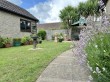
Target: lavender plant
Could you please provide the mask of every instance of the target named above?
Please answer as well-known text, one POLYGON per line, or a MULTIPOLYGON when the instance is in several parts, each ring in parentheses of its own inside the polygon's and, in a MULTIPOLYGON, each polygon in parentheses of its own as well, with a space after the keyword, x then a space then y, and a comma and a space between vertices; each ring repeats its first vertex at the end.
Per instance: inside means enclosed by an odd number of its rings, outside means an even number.
MULTIPOLYGON (((80 36, 80 40, 75 44, 74 54, 77 55, 78 58, 77 59, 79 63, 80 64, 82 65, 87 63, 88 67, 92 73, 93 74, 88 77, 91 80, 88 82, 92 82, 91 81, 96 79, 94 79, 96 76, 97 80, 97 81, 94 82, 110 82, 110 81, 105 81, 100 78, 104 77, 102 78, 105 79, 107 74, 105 74, 106 71, 102 73, 102 70, 106 70, 105 66, 103 66, 103 65, 98 63, 100 59, 100 62, 101 60, 103 64, 103 60, 98 57, 102 54, 101 53, 101 52, 100 53, 100 54, 97 55, 97 54, 99 51, 103 51, 104 52, 108 51, 104 49, 106 48, 102 48, 104 45, 109 45, 110 47, 110 44, 109 43, 105 44, 105 42, 108 42, 110 41, 109 39, 105 38, 104 37, 106 36, 102 34, 101 36, 96 36, 99 35, 101 33, 107 33, 109 32, 109 28, 110 24, 108 20, 108 16, 105 14, 103 14, 101 22, 101 24, 96 24, 90 17, 90 21, 88 18, 88 22, 90 26, 84 27, 83 26, 83 30, 81 30, 80 34, 79 38, 80 36), (85 46, 86 48, 87 48, 87 52, 85 50, 85 46), (88 45, 90 46, 88 47, 86 47, 88 45), (87 53, 88 51, 90 53, 87 53), (105 39, 106 39, 106 41, 104 40, 105 39), (100 44, 100 49, 99 47, 100 44), (95 62, 95 66, 94 64, 95 62), (103 39, 103 42, 102 40, 103 39), (97 50, 94 50, 95 49, 97 50), (99 67, 100 66, 102 67, 99 67)), ((107 54, 109 52, 105 53, 107 54)), ((107 48, 109 47, 105 47, 107 48)))
POLYGON ((110 49, 109 51, 110 47, 110 42, 109 44, 110 38, 110 34, 106 33, 100 33, 96 35, 95 35, 92 41, 90 40, 86 48, 86 51, 88 55, 87 56, 87 60, 89 60, 88 64, 90 65, 92 69, 91 72, 92 75, 95 81, 96 82, 110 82, 110 69, 109 71, 110 67, 109 65, 110 63, 110 49))

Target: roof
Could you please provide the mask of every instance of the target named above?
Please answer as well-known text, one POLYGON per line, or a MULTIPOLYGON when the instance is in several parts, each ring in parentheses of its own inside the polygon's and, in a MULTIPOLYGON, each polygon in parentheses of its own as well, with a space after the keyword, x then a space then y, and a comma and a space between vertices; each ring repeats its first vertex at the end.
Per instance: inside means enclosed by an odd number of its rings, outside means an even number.
POLYGON ((54 23, 50 23, 38 24, 37 27, 39 29, 61 29, 61 24, 62 26, 61 22, 56 22, 54 23))
POLYGON ((29 12, 22 8, 6 0, 0 0, 0 10, 2 10, 13 13, 17 15, 19 15, 33 20, 38 22, 38 19, 31 14, 29 12))

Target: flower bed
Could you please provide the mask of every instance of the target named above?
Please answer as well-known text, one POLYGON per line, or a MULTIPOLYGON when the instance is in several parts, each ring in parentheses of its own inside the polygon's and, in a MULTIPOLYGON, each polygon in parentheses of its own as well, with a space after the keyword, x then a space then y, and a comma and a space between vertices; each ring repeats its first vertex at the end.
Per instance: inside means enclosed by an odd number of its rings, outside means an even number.
POLYGON ((5 48, 3 47, 8 48, 9 47, 16 46, 27 45, 31 45, 33 42, 32 38, 27 36, 28 37, 16 38, 2 37, 0 35, 0 48, 5 48))
POLYGON ((89 42, 86 48, 86 51, 88 55, 87 54, 88 63, 88 67, 90 68, 94 82, 110 82, 110 34, 105 34, 99 33, 98 35, 94 35, 96 36, 90 41, 89 42))

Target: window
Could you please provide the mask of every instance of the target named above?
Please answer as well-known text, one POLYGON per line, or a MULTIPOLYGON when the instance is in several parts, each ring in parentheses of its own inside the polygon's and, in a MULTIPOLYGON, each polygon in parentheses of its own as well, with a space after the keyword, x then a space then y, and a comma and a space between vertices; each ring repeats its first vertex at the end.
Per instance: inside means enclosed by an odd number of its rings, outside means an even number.
POLYGON ((31 22, 26 20, 21 19, 20 22, 20 30, 23 32, 31 32, 31 22))

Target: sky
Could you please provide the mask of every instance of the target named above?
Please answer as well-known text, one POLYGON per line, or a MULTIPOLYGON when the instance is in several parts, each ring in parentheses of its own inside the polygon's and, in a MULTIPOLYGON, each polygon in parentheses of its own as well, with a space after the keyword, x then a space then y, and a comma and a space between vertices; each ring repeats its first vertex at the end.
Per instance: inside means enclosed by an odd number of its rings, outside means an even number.
POLYGON ((87 0, 7 0, 25 9, 35 16, 35 17, 39 19, 40 23, 47 23, 60 22, 59 13, 60 15, 60 10, 61 10, 65 7, 69 5, 73 6, 77 6, 79 3, 80 2, 84 2, 87 0))

